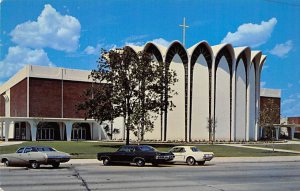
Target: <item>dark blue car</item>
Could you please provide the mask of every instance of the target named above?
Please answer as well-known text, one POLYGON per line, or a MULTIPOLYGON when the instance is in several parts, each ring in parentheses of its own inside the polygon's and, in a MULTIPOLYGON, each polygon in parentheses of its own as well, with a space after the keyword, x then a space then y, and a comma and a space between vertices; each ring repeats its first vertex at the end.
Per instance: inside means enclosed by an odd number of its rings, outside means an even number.
POLYGON ((104 166, 105 165, 109 165, 114 163, 118 163, 127 164, 134 163, 138 166, 144 166, 146 162, 147 163, 152 163, 153 165, 157 165, 165 163, 174 159, 174 155, 172 153, 166 152, 160 152, 154 148, 150 146, 146 145, 124 145, 126 146, 122 146, 115 152, 102 152, 97 154, 97 158, 99 161, 103 161, 104 166))

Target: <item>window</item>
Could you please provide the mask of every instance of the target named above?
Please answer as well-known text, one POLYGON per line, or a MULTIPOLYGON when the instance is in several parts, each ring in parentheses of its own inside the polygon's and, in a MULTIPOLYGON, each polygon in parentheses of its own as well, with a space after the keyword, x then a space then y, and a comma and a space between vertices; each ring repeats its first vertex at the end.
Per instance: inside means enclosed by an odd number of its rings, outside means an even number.
POLYGON ((138 146, 139 150, 143 151, 144 152, 149 152, 156 151, 156 149, 152 147, 148 146, 138 146))
POLYGON ((24 148, 19 148, 21 149, 17 150, 17 153, 23 153, 24 148))
POLYGON ((185 151, 185 149, 181 147, 175 147, 177 148, 173 148, 171 151, 171 152, 178 153, 184 153, 185 151))
POLYGON ((118 152, 129 152, 129 147, 125 146, 124 146, 120 148, 119 148, 118 152))
POLYGON ((31 152, 31 148, 29 147, 25 148, 25 149, 24 153, 28 153, 31 152))
POLYGON ((191 147, 191 150, 194 152, 202 152, 196 147, 191 147))
POLYGON ((36 147, 37 151, 42 152, 44 152, 47 151, 45 152, 54 151, 56 150, 50 147, 36 147))

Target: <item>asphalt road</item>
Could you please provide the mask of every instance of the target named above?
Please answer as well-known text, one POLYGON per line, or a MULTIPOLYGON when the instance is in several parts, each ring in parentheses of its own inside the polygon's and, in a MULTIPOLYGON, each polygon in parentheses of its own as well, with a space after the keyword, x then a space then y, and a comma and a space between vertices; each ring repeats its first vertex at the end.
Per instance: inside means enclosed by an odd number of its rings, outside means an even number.
POLYGON ((282 191, 286 190, 291 191, 300 191, 300 162, 270 162, 256 163, 252 162, 244 163, 221 163, 211 162, 203 166, 194 166, 178 165, 154 167, 150 166, 143 167, 127 166, 102 166, 102 163, 94 164, 76 165, 64 164, 58 169, 53 169, 50 167, 42 167, 36 170, 20 167, 4 167, 0 164, 0 187, 6 191, 23 191, 28 190, 35 191, 48 191, 57 190, 61 191, 68 190, 94 190, 109 191, 107 190, 137 191, 141 190, 146 191, 193 191, 195 190, 204 191, 282 191))

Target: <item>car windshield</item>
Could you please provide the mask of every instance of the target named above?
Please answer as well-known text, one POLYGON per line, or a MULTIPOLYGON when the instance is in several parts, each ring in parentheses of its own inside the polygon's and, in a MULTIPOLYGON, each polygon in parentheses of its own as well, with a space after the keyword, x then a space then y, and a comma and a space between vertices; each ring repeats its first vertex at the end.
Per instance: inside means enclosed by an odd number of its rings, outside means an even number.
POLYGON ((201 152, 201 150, 200 150, 196 147, 191 147, 191 150, 194 152, 201 152))
POLYGON ((139 149, 144 152, 153 152, 158 151, 156 149, 150 146, 138 146, 139 149))
POLYGON ((53 148, 49 147, 36 147, 36 149, 40 152, 52 152, 57 151, 53 148))

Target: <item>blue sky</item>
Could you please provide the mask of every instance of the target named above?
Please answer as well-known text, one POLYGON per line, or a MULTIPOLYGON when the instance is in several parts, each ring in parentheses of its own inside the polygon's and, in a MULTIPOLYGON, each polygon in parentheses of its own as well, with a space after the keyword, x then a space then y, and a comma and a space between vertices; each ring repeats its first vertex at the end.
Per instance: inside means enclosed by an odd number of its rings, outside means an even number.
POLYGON ((173 0, 57 0, 0 0, 1 6, 0 28, 1 32, 0 45, 0 84, 4 82, 27 63, 33 64, 90 70, 95 68, 100 49, 105 48, 119 47, 129 44, 141 45, 148 41, 154 41, 165 46, 172 41, 182 39, 182 30, 179 25, 186 16, 187 25, 191 26, 187 30, 186 47, 190 47, 199 41, 206 40, 211 46, 225 42, 231 43, 235 46, 249 46, 254 50, 260 50, 267 55, 267 60, 262 73, 261 84, 264 88, 282 89, 282 116, 300 116, 300 21, 300 0, 173 0))

